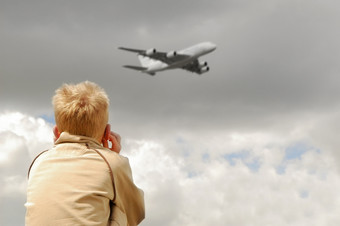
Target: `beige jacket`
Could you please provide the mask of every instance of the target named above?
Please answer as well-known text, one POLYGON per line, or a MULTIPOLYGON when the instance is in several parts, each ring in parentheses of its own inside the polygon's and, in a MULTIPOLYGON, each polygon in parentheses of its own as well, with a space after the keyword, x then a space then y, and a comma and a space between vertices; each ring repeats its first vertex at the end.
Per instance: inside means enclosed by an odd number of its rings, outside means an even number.
POLYGON ((145 218, 144 205, 144 198, 143 191, 138 188, 133 182, 131 170, 128 159, 114 152, 104 148, 95 140, 87 137, 71 135, 64 132, 57 141, 55 147, 43 153, 36 159, 30 170, 27 192, 26 215, 26 226, 43 226, 80 225, 84 226, 101 225, 137 225, 145 218), (101 154, 106 158, 111 167, 113 174, 113 182, 110 175, 108 165, 99 154, 101 154), (114 210, 112 214, 109 213, 112 208, 114 210), (108 223, 111 217, 111 223, 108 223), (98 154, 95 150, 99 150, 98 154), (114 203, 111 208, 109 206, 114 203))

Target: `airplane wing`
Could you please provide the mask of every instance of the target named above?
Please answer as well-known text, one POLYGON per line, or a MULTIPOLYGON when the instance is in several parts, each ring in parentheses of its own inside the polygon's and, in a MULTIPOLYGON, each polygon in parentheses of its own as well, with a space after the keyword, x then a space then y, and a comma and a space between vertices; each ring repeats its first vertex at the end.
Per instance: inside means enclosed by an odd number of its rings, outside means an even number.
POLYGON ((169 52, 159 52, 154 49, 147 50, 135 49, 131 48, 119 47, 118 49, 137 53, 140 55, 142 55, 150 58, 153 59, 161 61, 167 64, 172 64, 177 62, 182 61, 191 57, 190 55, 180 54, 176 53, 170 57, 168 57, 169 52))
POLYGON ((141 54, 145 54, 147 52, 144 50, 136 49, 121 47, 117 48, 123 50, 137 53, 141 54))
POLYGON ((156 53, 150 56, 146 56, 152 59, 158 60, 170 65, 171 64, 185 60, 191 57, 190 55, 179 54, 175 54, 177 55, 171 57, 167 57, 167 54, 169 53, 163 52, 156 52, 156 53))

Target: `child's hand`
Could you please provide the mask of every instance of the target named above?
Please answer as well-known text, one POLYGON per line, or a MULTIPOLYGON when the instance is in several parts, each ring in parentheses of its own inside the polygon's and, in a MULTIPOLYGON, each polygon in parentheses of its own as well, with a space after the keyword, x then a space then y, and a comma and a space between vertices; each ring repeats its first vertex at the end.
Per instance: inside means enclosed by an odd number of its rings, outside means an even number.
POLYGON ((102 141, 103 147, 107 148, 119 154, 121 150, 121 139, 120 135, 111 131, 110 132, 108 136, 108 139, 103 138, 102 141), (110 144, 111 142, 111 146, 110 148, 110 144))

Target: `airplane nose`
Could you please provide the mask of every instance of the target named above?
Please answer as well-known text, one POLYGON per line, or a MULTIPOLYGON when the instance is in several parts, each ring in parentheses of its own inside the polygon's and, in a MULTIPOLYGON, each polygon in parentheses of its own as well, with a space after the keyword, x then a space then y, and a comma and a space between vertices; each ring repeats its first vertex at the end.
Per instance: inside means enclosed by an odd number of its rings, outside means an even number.
POLYGON ((207 51, 210 52, 214 51, 217 47, 217 45, 211 42, 207 42, 206 45, 207 51))
POLYGON ((212 49, 215 50, 217 47, 217 45, 213 43, 210 43, 212 49))

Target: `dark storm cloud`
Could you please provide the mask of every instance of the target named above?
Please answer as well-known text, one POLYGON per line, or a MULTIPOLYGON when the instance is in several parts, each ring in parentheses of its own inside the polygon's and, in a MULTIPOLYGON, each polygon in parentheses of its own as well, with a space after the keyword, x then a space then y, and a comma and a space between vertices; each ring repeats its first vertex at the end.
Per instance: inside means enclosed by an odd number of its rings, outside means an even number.
POLYGON ((260 1, 256 3, 230 1, 220 2, 191 1, 179 2, 140 1, 136 2, 110 1, 3 1, 1 9, 1 74, 1 102, 8 108, 32 112, 38 116, 43 111, 51 114, 50 100, 55 89, 65 82, 75 82, 90 80, 98 83, 106 89, 111 99, 112 120, 123 128, 128 121, 133 125, 144 129, 151 125, 150 130, 163 129, 163 124, 168 131, 180 127, 184 129, 198 127, 213 129, 228 127, 232 129, 245 127, 256 129, 261 126, 271 125, 283 117, 288 121, 304 112, 325 111, 331 106, 337 105, 338 84, 339 34, 336 22, 339 18, 335 2, 318 3, 287 1, 260 1), (134 54, 117 50, 118 45, 140 48, 154 47, 164 51, 183 48, 204 40, 212 41, 218 44, 218 50, 201 58, 208 61, 212 71, 200 77, 181 70, 164 72, 152 77, 122 68, 122 64, 139 64, 134 54))

